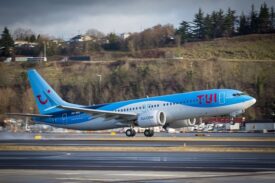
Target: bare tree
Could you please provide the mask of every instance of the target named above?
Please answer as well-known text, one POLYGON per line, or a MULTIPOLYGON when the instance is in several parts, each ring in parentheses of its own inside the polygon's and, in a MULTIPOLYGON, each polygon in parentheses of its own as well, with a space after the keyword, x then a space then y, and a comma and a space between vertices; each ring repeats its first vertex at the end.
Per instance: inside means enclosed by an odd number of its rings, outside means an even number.
POLYGON ((13 33, 13 38, 16 40, 27 40, 32 36, 36 34, 31 30, 31 29, 17 28, 13 33))
POLYGON ((86 35, 92 36, 96 38, 101 38, 105 36, 105 34, 101 32, 96 29, 89 29, 88 31, 87 29, 86 35))

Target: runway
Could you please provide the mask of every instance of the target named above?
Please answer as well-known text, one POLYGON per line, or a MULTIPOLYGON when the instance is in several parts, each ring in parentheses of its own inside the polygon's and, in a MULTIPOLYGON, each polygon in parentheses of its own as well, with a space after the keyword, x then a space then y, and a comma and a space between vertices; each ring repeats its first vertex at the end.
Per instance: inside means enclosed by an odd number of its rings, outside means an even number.
POLYGON ((0 154, 0 168, 9 169, 52 169, 71 170, 75 169, 98 170, 134 170, 179 171, 248 171, 275 171, 275 155, 270 153, 265 154, 257 153, 179 153, 136 152, 76 152, 2 152, 0 154))
POLYGON ((164 147, 187 146, 198 146, 219 147, 275 147, 275 139, 272 141, 267 139, 266 141, 260 140, 262 141, 224 141, 202 140, 197 139, 192 140, 186 139, 188 140, 167 141, 163 140, 150 140, 152 139, 142 140, 125 138, 124 140, 115 140, 117 139, 109 140, 105 140, 99 139, 101 140, 0 140, 0 145, 15 145, 34 146, 32 145, 41 146, 79 146, 106 147, 104 146, 113 147, 164 147))
POLYGON ((200 183, 207 182, 263 182, 273 182, 275 178, 275 153, 266 152, 262 149, 275 148, 275 139, 272 137, 242 137, 238 138, 224 137, 217 138, 205 137, 175 137, 151 138, 137 137, 133 138, 109 137, 107 138, 103 135, 99 135, 94 140, 88 139, 83 140, 77 139, 47 139, 37 140, 29 139, 23 140, 13 139, 0 140, 0 177, 0 182, 17 182, 18 179, 22 182, 89 182, 127 182, 131 181, 138 182, 196 182, 200 183), (214 151, 186 152, 188 151, 176 152, 172 150, 166 152, 166 148, 183 148, 181 147, 202 148, 213 148, 214 151), (12 150, 6 151, 1 148, 7 146, 32 148, 32 150, 12 150), (224 148, 235 149, 248 149, 242 152, 215 151, 224 148), (81 151, 86 148, 102 148, 104 151, 93 150, 81 151), (139 151, 124 151, 125 148, 135 148, 139 151), (263 151, 255 153, 248 148, 255 148, 263 151), (61 150, 57 148, 64 148, 68 150, 61 150), (158 149, 165 149, 159 153, 158 149), (40 151, 38 148, 44 148, 40 151))
POLYGON ((161 153, 149 152, 145 153, 101 152, 20 152, 0 152, 0 182, 7 182, 33 182, 93 182, 142 182, 161 183, 174 182, 190 182, 205 183, 210 182, 214 183, 219 182, 247 182, 251 183, 262 182, 273 183, 275 178, 275 156, 269 153, 265 154, 257 153, 161 153))

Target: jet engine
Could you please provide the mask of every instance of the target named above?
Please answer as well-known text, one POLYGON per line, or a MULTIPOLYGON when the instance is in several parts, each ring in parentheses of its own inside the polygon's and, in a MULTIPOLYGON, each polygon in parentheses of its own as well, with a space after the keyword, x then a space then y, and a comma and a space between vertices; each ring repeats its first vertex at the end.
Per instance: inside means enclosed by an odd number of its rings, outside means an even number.
POLYGON ((196 123, 196 118, 192 118, 194 119, 189 119, 174 121, 176 122, 169 123, 168 127, 173 128, 178 128, 187 127, 194 126, 196 123))
POLYGON ((148 111, 150 112, 146 112, 139 115, 137 121, 138 126, 146 128, 144 127, 148 127, 163 126, 164 126, 166 122, 166 116, 164 112, 160 111, 148 111))

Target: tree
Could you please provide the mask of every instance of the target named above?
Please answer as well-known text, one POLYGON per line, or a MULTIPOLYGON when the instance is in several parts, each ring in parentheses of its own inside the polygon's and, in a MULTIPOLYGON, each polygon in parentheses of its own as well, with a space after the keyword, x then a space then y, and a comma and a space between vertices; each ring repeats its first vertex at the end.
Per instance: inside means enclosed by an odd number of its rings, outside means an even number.
POLYGON ((271 7, 270 19, 271 25, 271 32, 275 32, 275 18, 274 9, 275 8, 271 7))
POLYGON ((89 29, 88 31, 87 29, 86 35, 92 36, 99 39, 99 38, 103 38, 105 36, 104 33, 101 32, 96 29, 89 29))
POLYGON ((36 34, 30 29, 18 28, 13 32, 13 36, 15 40, 25 41, 29 41, 29 40, 33 34, 34 35, 36 34))
POLYGON ((258 23, 258 19, 257 15, 258 16, 254 9, 254 5, 251 6, 250 21, 250 32, 253 33, 257 33, 259 31, 258 25, 259 21, 258 23))
POLYGON ((181 42, 183 43, 188 42, 186 41, 190 40, 191 36, 190 30, 190 26, 188 22, 184 21, 182 21, 178 30, 176 31, 179 36, 180 34, 181 42))
POLYGON ((227 13, 225 17, 224 24, 224 35, 227 36, 232 36, 234 34, 234 30, 236 18, 235 15, 235 11, 230 9, 231 8, 228 8, 227 13))
POLYGON ((199 11, 196 15, 195 13, 195 18, 193 22, 194 22, 194 27, 193 31, 195 38, 200 39, 204 39, 205 37, 205 31, 204 20, 204 16, 202 11, 200 7, 199 9, 199 11))
POLYGON ((221 25, 220 22, 220 18, 218 12, 214 11, 213 11, 211 15, 212 29, 211 28, 212 36, 210 37, 214 38, 222 36, 220 34, 221 25))
POLYGON ((208 14, 207 14, 204 19, 204 26, 205 38, 208 39, 212 38, 213 32, 213 28, 211 18, 212 17, 208 14))
POLYGON ((249 23, 245 15, 242 13, 239 19, 239 27, 238 31, 240 35, 244 35, 249 33, 250 32, 250 28, 249 23))
POLYGON ((113 51, 118 50, 120 49, 122 44, 121 45, 121 41, 119 37, 114 33, 111 33, 108 35, 107 36, 108 43, 104 44, 103 47, 106 51, 107 50, 113 51))
POLYGON ((32 43, 36 41, 36 36, 34 34, 29 37, 29 41, 32 42, 32 43))
POLYGON ((0 47, 4 48, 3 49, 3 56, 10 57, 12 56, 14 47, 14 42, 7 27, 5 27, 3 32, 1 36, 0 43, 0 47))
POLYGON ((217 30, 216 34, 217 32, 217 37, 222 37, 224 36, 225 28, 225 23, 224 25, 225 20, 224 13, 222 9, 220 9, 217 13, 217 30))
POLYGON ((259 32, 262 33, 268 33, 270 30, 270 18, 269 11, 265 2, 263 5, 261 5, 259 16, 259 32))

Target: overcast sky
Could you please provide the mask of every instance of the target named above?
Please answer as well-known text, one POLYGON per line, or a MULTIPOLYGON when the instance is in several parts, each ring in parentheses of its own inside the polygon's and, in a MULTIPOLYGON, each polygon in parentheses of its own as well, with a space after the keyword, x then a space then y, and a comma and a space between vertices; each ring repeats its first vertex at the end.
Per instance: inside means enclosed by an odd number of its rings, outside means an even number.
POLYGON ((275 0, 187 0, 0 0, 0 32, 5 26, 13 30, 19 27, 32 29, 36 33, 51 35, 57 37, 66 39, 80 33, 84 33, 89 29, 94 28, 106 33, 113 32, 117 33, 130 32, 138 32, 146 28, 151 27, 157 24, 173 24, 176 28, 182 20, 192 21, 195 13, 201 8, 204 12, 208 13, 214 10, 223 9, 225 10, 229 7, 237 11, 237 14, 241 14, 241 12, 248 14, 251 8, 251 4, 255 4, 256 11, 264 1, 270 7, 275 7, 275 0))

